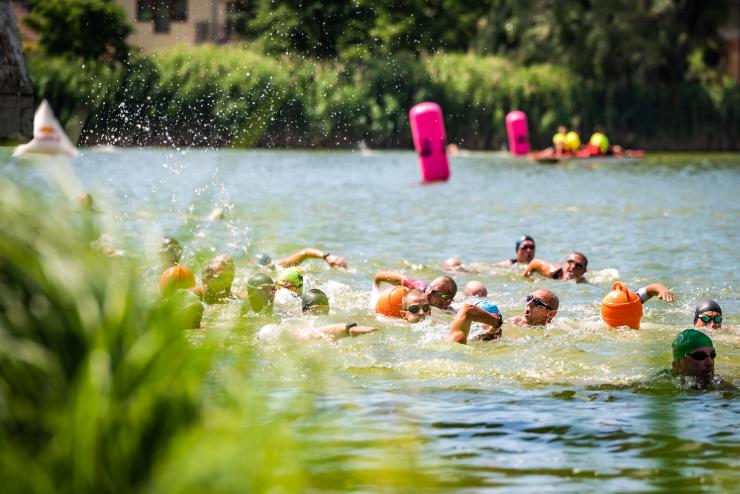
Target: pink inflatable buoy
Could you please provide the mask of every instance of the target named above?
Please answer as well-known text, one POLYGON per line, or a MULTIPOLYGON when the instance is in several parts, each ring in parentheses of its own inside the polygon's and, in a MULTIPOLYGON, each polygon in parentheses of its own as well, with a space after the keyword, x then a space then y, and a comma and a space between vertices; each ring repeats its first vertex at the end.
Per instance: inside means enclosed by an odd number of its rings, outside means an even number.
POLYGON ((427 182, 436 181, 446 181, 450 175, 449 165, 446 150, 446 137, 442 112, 438 104, 431 102, 425 102, 414 105, 409 112, 410 125, 415 149, 418 154, 423 181, 427 182))
POLYGON ((505 119, 506 123, 510 153, 517 156, 526 155, 529 151, 528 131, 526 114, 521 111, 512 111, 506 115, 505 119))

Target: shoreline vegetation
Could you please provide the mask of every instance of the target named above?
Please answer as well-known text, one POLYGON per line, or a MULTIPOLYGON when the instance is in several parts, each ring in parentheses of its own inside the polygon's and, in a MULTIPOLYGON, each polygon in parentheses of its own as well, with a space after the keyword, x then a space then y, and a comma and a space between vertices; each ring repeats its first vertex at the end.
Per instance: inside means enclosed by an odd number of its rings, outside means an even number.
POLYGON ((515 108, 527 112, 532 149, 547 147, 558 124, 565 123, 587 137, 596 125, 604 126, 611 141, 627 147, 666 151, 740 151, 740 83, 726 79, 720 83, 661 83, 649 84, 589 81, 567 69, 550 64, 518 65, 502 57, 467 54, 439 54, 423 56, 399 53, 386 58, 347 58, 322 61, 294 55, 269 56, 248 48, 201 46, 185 47, 132 57, 126 62, 102 62, 64 56, 33 55, 28 62, 37 102, 46 97, 69 132, 82 145, 151 146, 198 146, 252 148, 356 148, 362 144, 375 149, 407 149, 412 147, 407 112, 418 101, 437 101, 443 108, 448 141, 469 150, 501 150, 506 144, 505 114, 515 108))

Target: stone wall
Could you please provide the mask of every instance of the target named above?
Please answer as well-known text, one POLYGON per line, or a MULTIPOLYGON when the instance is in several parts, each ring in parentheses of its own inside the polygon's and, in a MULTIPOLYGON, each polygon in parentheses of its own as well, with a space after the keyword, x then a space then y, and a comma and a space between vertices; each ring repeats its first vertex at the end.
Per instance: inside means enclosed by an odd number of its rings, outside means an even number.
POLYGON ((0 138, 24 136, 31 137, 33 130, 33 91, 21 45, 15 18, 10 0, 0 0, 0 138))

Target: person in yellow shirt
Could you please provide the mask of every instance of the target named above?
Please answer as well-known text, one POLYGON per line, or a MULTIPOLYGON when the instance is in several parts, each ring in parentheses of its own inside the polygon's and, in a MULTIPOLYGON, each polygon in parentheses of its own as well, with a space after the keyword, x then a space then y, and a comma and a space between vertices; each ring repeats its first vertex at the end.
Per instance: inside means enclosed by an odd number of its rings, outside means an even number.
POLYGON ((604 155, 608 154, 609 148, 609 141, 605 134, 601 131, 604 129, 597 127, 591 137, 588 146, 589 150, 589 154, 594 155, 604 155))

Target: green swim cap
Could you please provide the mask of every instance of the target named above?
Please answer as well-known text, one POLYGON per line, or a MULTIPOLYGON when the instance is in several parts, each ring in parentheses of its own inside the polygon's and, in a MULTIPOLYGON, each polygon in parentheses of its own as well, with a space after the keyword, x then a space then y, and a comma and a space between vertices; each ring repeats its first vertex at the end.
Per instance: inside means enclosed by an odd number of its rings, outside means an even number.
POLYGON ((249 277, 247 284, 248 287, 259 288, 265 285, 273 285, 274 281, 270 277, 266 275, 261 273, 257 273, 249 277))
POLYGON ((299 289, 301 289, 303 285, 303 270, 299 268, 291 268, 282 273, 279 277, 277 281, 286 281, 290 282, 294 285, 299 289))
POLYGON ((305 312, 317 307, 317 312, 328 313, 329 309, 329 301, 327 296, 323 291, 314 288, 302 295, 302 311, 305 312))
POLYGON ((713 347, 713 341, 704 333, 694 329, 687 329, 678 334, 674 340, 672 345, 674 361, 682 358, 697 348, 704 347, 713 347))

